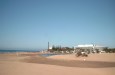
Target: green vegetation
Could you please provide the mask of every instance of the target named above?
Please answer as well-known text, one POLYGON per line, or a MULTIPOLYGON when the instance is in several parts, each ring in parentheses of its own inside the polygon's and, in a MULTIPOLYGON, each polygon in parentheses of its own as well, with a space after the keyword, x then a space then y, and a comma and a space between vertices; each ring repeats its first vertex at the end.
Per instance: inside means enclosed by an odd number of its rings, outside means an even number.
POLYGON ((103 50, 107 53, 115 53, 115 48, 106 48, 103 50))
POLYGON ((55 46, 53 45, 51 50, 50 48, 50 52, 53 52, 58 51, 56 52, 65 51, 63 52, 67 51, 70 52, 74 50, 74 48, 67 47, 55 46))

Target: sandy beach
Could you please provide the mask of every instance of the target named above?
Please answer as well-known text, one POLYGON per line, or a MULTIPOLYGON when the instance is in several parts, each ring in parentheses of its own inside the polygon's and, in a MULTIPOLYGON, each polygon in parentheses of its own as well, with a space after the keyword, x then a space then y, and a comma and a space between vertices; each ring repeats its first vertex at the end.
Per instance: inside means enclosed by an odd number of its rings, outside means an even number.
POLYGON ((115 74, 115 53, 111 53, 95 54, 91 54, 87 57, 75 57, 75 55, 73 54, 62 55, 58 55, 47 57, 43 57, 36 53, 27 53, 23 54, 19 53, 22 55, 17 55, 16 53, 10 54, 11 53, 7 54, 0 54, 0 75, 65 75, 63 74, 70 75, 77 75, 75 74, 82 75, 113 75, 115 74))

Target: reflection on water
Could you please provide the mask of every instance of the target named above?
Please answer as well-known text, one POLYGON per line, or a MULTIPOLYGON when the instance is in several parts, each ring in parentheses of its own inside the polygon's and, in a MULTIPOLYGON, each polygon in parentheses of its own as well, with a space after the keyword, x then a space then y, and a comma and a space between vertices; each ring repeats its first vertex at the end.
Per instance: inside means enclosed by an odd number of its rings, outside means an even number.
POLYGON ((50 56, 59 55, 61 54, 41 54, 41 56, 47 57, 50 56))

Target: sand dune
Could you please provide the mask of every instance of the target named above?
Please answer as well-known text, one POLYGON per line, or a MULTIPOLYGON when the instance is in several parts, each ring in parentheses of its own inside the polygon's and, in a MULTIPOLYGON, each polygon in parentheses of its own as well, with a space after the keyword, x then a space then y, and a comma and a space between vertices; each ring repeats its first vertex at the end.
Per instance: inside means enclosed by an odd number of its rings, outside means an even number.
POLYGON ((59 55, 53 56, 46 58, 39 56, 18 56, 18 57, 14 55, 10 56, 9 55, 5 56, 7 55, 3 55, 1 56, 0 54, 0 75, 114 75, 115 73, 115 62, 113 61, 115 61, 114 57, 115 59, 115 54, 102 54, 100 55, 96 54, 94 55, 90 55, 90 56, 86 58, 85 65, 83 60, 84 58, 85 57, 81 58, 83 57, 77 58, 73 56, 75 55, 59 55), (100 64, 101 62, 101 66, 100 64), (110 66, 107 66, 108 65, 110 66))
POLYGON ((75 57, 75 54, 61 55, 50 56, 46 58, 56 59, 59 60, 57 59, 62 60, 81 60, 81 61, 85 59, 87 60, 85 61, 105 61, 109 62, 107 61, 111 62, 115 62, 115 53, 104 53, 100 54, 89 54, 88 57, 75 57))

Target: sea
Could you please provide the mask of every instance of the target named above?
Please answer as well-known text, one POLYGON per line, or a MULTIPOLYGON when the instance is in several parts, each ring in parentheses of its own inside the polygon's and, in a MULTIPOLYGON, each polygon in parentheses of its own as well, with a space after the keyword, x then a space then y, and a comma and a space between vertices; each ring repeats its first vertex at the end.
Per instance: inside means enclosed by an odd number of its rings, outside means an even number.
MULTIPOLYGON (((8 53, 12 53, 21 52, 40 52, 40 50, 0 50, 0 54, 8 53)), ((45 53, 47 54, 40 54, 40 55, 45 57, 57 55, 62 55, 60 54, 56 54, 50 53, 52 54, 47 53, 49 54, 45 53)))
POLYGON ((22 52, 41 52, 38 50, 0 50, 0 53, 9 53, 22 52))

